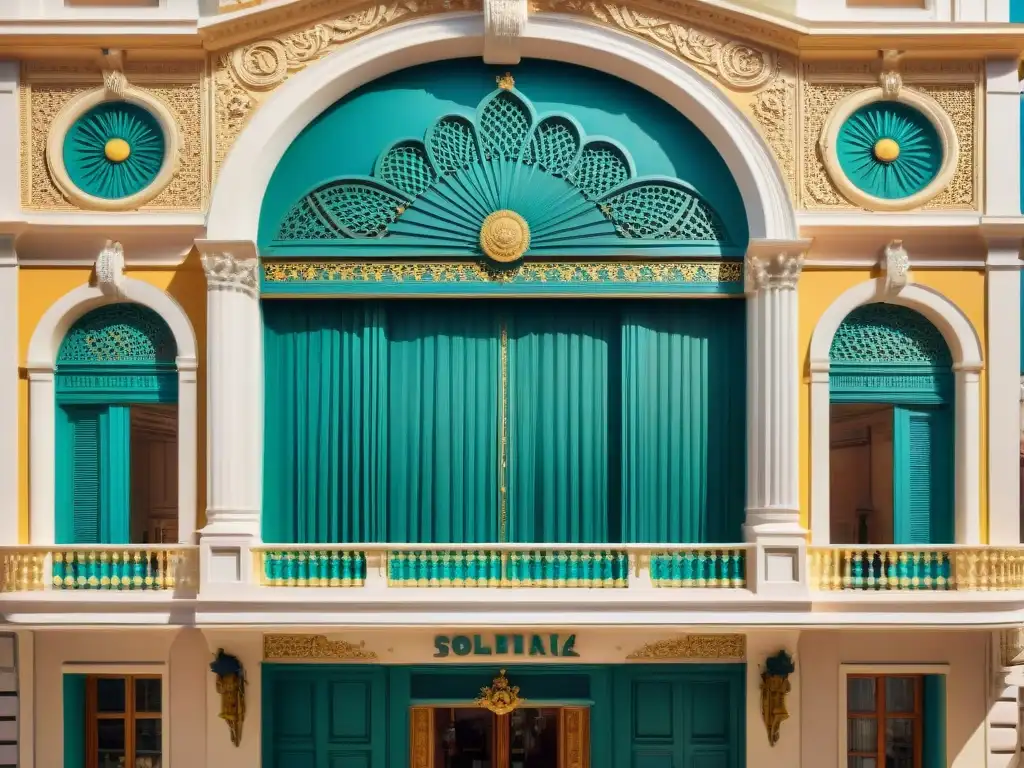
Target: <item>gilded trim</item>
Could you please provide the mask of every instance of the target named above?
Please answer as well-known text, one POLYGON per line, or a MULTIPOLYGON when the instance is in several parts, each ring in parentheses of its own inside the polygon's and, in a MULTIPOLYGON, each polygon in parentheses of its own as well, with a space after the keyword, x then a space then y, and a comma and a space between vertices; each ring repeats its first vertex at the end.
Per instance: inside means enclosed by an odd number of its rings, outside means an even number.
POLYGON ((263 262, 263 279, 265 283, 435 283, 524 284, 534 283, 605 284, 627 283, 710 284, 742 282, 742 261, 712 261, 546 262, 527 262, 513 269, 496 269, 477 263, 429 262, 324 261, 320 262, 284 261, 263 262))
POLYGON ((590 736, 589 709, 585 707, 563 707, 559 710, 562 721, 561 726, 562 737, 561 742, 562 755, 559 764, 560 768, 586 768, 590 765, 589 752, 590 736))
POLYGON ((741 634, 709 634, 705 635, 683 635, 647 644, 629 654, 626 658, 630 660, 683 660, 688 659, 742 661, 746 660, 746 636, 741 634))
POLYGON ((263 642, 264 659, 268 661, 285 660, 337 660, 360 661, 378 661, 376 652, 365 650, 364 643, 355 644, 344 641, 330 641, 324 635, 301 634, 266 634, 263 642))
POLYGON ((508 374, 509 370, 508 353, 508 330, 507 323, 503 321, 501 326, 500 349, 500 385, 499 458, 499 543, 507 542, 507 491, 508 423, 508 374))
POLYGON ((434 742, 433 729, 434 715, 432 707, 411 707, 410 712, 410 748, 411 768, 433 768, 434 742))

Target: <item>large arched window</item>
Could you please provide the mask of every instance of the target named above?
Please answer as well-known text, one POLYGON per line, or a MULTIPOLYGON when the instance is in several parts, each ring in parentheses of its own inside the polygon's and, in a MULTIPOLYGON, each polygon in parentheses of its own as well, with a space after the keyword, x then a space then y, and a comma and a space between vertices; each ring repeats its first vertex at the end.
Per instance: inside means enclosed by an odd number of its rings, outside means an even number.
POLYGON ((62 342, 56 363, 56 544, 88 544, 165 543, 178 541, 177 431, 178 376, 175 363, 176 347, 171 330, 159 315, 145 306, 131 303, 104 305, 85 314, 70 328, 62 342))
POLYGON ((831 415, 830 444, 831 497, 830 506, 831 541, 835 544, 951 544, 954 537, 954 387, 951 353, 939 330, 925 317, 910 308, 886 303, 871 303, 855 309, 844 319, 833 339, 830 352, 829 380, 831 415))

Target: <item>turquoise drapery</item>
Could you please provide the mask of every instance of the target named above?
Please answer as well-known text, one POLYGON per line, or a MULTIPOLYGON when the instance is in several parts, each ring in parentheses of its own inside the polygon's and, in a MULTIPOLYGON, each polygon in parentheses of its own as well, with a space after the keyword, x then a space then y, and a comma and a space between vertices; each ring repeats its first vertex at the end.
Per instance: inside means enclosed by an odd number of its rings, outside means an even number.
POLYGON ((744 306, 738 302, 397 302, 265 302, 266 410, 264 539, 271 542, 400 541, 429 543, 514 541, 599 543, 624 541, 716 543, 738 540, 743 514, 745 467, 745 401, 744 306))
POLYGON ((386 496, 387 354, 384 313, 378 304, 355 302, 275 302, 264 305, 264 343, 266 391, 263 534, 267 541, 287 543, 370 542, 383 539, 386 496))
POLYGON ((418 302, 388 305, 389 414, 388 491, 388 541, 398 542, 446 543, 457 542, 496 542, 499 537, 497 477, 498 457, 498 417, 500 381, 500 329, 495 311, 487 305, 471 303, 427 304, 418 302))
POLYGON ((622 471, 624 540, 643 542, 736 542, 744 515, 745 440, 745 384, 744 315, 734 303, 690 302, 686 303, 632 305, 624 310, 622 321, 622 471))
POLYGON ((602 543, 619 540, 617 517, 611 520, 609 431, 612 412, 610 392, 610 361, 615 317, 604 303, 568 303, 561 305, 528 305, 508 314, 508 407, 507 540, 524 542, 602 543))

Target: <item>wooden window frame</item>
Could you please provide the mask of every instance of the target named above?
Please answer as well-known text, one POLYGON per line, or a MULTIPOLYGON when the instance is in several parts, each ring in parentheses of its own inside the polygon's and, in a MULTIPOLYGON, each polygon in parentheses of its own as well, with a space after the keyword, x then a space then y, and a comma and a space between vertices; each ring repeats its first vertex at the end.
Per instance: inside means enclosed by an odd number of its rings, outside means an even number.
POLYGON ((847 740, 842 746, 845 755, 844 764, 852 757, 874 758, 877 766, 884 766, 886 762, 886 721, 891 719, 912 720, 914 749, 913 762, 914 768, 922 768, 923 752, 923 691, 924 675, 919 673, 850 673, 845 676, 846 685, 841 693, 846 704, 844 708, 846 723, 853 719, 872 720, 876 721, 876 743, 874 752, 857 751, 849 749, 847 740), (914 683, 914 704, 912 712, 886 712, 885 681, 890 678, 912 679, 914 683), (850 712, 848 704, 849 690, 849 681, 855 679, 871 679, 875 684, 875 712, 850 712))
MULTIPOLYGON (((135 746, 135 725, 138 720, 163 720, 165 716, 164 711, 164 682, 162 674, 121 674, 105 673, 103 674, 88 674, 86 678, 86 732, 85 736, 86 758, 85 768, 99 768, 98 753, 98 723, 102 720, 115 720, 124 722, 124 748, 126 768, 132 768, 136 763, 135 746), (125 689, 125 706, 123 712, 98 712, 97 683, 101 679, 113 679, 122 681, 125 689), (160 712, 140 712, 136 710, 135 680, 154 679, 161 681, 160 712)), ((163 738, 163 723, 161 723, 161 765, 165 762, 163 738)))

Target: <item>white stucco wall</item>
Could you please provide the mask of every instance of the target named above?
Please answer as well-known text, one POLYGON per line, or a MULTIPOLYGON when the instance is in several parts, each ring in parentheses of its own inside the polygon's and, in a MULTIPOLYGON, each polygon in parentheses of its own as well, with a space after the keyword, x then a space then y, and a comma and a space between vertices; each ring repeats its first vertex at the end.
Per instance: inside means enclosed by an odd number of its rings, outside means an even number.
POLYGON ((803 765, 809 768, 846 768, 839 765, 840 716, 844 711, 844 692, 840 691, 840 664, 875 665, 944 664, 950 666, 946 683, 947 707, 947 759, 951 768, 978 768, 986 764, 985 727, 987 708, 986 690, 990 636, 988 632, 891 632, 884 631, 844 632, 822 630, 801 633, 796 661, 801 673, 801 724, 803 765))
MULTIPOLYGON (((136 631, 117 629, 92 629, 88 630, 58 630, 32 633, 33 711, 34 719, 34 767, 53 768, 63 765, 62 721, 63 703, 63 674, 80 666, 83 672, 102 665, 105 672, 116 672, 116 665, 135 665, 131 671, 139 672, 139 665, 153 665, 152 673, 162 673, 169 688, 165 700, 168 704, 162 727, 172 735, 168 765, 196 768, 206 765, 206 738, 207 728, 205 687, 212 687, 212 678, 208 672, 210 653, 202 633, 193 629, 167 629, 136 631)), ((23 761, 21 768, 33 768, 23 761)))

